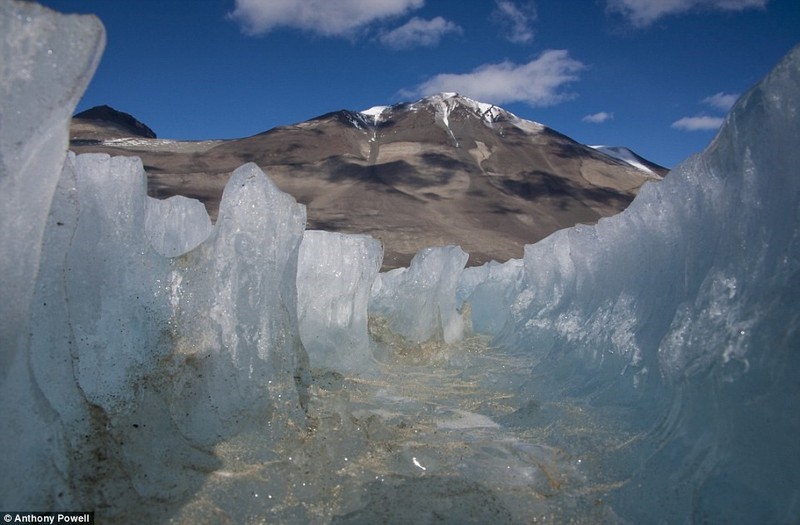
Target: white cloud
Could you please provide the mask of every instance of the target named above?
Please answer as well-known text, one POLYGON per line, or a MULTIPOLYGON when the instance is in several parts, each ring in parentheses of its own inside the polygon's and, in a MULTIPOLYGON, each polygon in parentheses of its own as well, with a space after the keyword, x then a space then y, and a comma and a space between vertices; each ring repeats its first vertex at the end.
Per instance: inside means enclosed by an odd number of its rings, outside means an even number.
POLYGON ((533 24, 537 17, 535 6, 532 2, 518 5, 509 0, 496 0, 496 7, 491 16, 492 21, 500 25, 504 38, 514 43, 528 43, 532 41, 534 37, 533 24))
POLYGON ((251 35, 264 34, 278 27, 289 27, 309 31, 327 36, 339 36, 346 35, 359 28, 375 21, 403 14, 423 6, 425 0, 236 0, 235 9, 227 16, 240 25, 244 33, 251 35))
POLYGON ((605 112, 598 112, 598 113, 587 115, 582 118, 582 122, 595 123, 602 123, 608 120, 613 119, 613 113, 605 112))
POLYGON ((456 24, 441 17, 436 17, 430 20, 426 20, 414 17, 405 24, 391 31, 383 33, 379 36, 379 40, 385 45, 397 49, 404 49, 421 46, 425 47, 437 46, 443 36, 449 33, 461 33, 462 29, 456 24))
POLYGON ((481 101, 498 104, 514 102, 524 102, 532 106, 546 106, 555 104, 574 97, 570 93, 563 91, 564 86, 578 80, 578 73, 587 66, 571 58, 566 50, 549 50, 544 52, 536 59, 520 65, 505 61, 500 63, 482 65, 468 73, 461 74, 445 73, 434 76, 411 91, 402 93, 406 95, 426 95, 441 92, 456 92, 481 101))
POLYGON ((720 92, 705 98, 701 102, 703 103, 724 111, 729 111, 739 97, 739 94, 727 94, 720 92))
POLYGON ((718 129, 724 121, 724 119, 720 117, 703 116, 684 117, 672 123, 671 127, 675 129, 686 131, 705 131, 718 129))
POLYGON ((765 8, 768 0, 607 0, 607 10, 619 13, 629 20, 634 26, 641 27, 648 26, 660 18, 669 15, 675 15, 698 9, 734 11, 739 11, 750 8, 765 8))
MULTIPOLYGON (((671 128, 687 131, 699 131, 716 130, 721 126, 724 120, 722 117, 717 117, 702 115, 691 117, 684 117, 672 123, 671 128)), ((716 109, 728 111, 740 96, 737 94, 727 94, 720 92, 702 99, 701 103, 708 105, 716 109)))

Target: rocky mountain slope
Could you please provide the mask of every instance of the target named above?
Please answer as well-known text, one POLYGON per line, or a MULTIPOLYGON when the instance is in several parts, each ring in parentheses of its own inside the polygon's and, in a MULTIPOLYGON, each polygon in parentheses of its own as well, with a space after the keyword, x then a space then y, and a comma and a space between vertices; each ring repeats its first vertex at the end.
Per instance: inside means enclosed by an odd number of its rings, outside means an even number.
POLYGON ((245 162, 256 162, 278 185, 308 207, 308 228, 369 234, 385 243, 384 268, 406 265, 419 248, 456 243, 470 253, 470 265, 522 256, 523 245, 534 242, 559 229, 616 214, 627 206, 645 180, 658 180, 668 171, 637 156, 585 146, 541 124, 519 118, 501 108, 452 93, 444 93, 389 107, 380 106, 361 112, 338 110, 295 125, 278 127, 252 137, 222 141, 185 142, 156 139, 133 133, 124 138, 115 133, 103 138, 104 129, 77 117, 73 120, 71 148, 77 152, 101 151, 114 155, 140 155, 148 172, 150 194, 159 197, 181 194, 200 199, 215 218, 221 193, 231 171, 245 162))

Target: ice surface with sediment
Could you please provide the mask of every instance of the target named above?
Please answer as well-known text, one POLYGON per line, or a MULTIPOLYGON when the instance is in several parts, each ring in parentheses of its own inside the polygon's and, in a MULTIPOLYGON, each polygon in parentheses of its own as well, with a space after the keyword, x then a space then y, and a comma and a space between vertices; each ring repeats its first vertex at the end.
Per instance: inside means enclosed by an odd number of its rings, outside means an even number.
MULTIPOLYGON (((226 186, 218 221, 212 228, 197 206, 185 201, 155 205, 145 194, 146 175, 138 159, 101 155, 63 156, 69 115, 95 61, 102 30, 93 18, 63 18, 27 2, 0 3, 8 37, 0 43, 4 58, 20 50, 15 43, 41 40, 60 50, 53 68, 36 69, 21 62, 1 82, 16 104, 0 106, 3 195, 3 244, 2 407, 0 507, 51 510, 94 509, 103 522, 267 521, 274 523, 532 522, 798 522, 799 422, 793 415, 798 404, 800 262, 800 147, 800 48, 793 50, 764 80, 740 98, 709 149, 677 167, 663 182, 646 185, 626 212, 595 225, 570 228, 526 248, 524 259, 465 269, 466 253, 454 246, 425 250, 406 268, 378 275, 380 244, 366 237, 304 231, 306 211, 252 163, 237 169, 226 186), (32 126, 8 127, 8 115, 24 108, 32 126), (42 86, 42 97, 26 97, 27 85, 42 86), (43 185, 45 194, 24 191, 34 181, 43 185)), ((48 46, 23 49, 49 57, 48 46)))

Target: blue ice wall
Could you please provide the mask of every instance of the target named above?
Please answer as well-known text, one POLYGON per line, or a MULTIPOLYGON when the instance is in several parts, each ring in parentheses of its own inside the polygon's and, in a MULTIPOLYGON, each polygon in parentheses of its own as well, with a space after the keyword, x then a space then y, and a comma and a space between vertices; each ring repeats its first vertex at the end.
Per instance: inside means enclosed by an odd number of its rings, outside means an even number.
MULTIPOLYGON (((663 182, 645 185, 629 209, 594 226, 580 226, 560 231, 525 250, 522 289, 507 307, 508 322, 494 332, 498 345, 531 355, 536 364, 523 388, 534 399, 572 398, 643 434, 635 444, 608 453, 602 464, 622 486, 608 494, 617 513, 634 523, 650 522, 654 515, 664 522, 710 521, 723 523, 796 522, 800 517, 799 456, 800 356, 800 96, 800 48, 793 49, 764 80, 742 96, 707 150, 676 167, 663 182)), ((510 278, 509 289, 520 285, 510 278)))

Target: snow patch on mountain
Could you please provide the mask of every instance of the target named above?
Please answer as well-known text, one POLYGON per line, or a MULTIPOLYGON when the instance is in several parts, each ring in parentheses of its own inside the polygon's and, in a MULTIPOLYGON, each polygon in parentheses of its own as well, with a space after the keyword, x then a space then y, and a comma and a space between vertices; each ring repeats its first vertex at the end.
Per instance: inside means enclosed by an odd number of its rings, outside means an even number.
POLYGON ((434 107, 435 115, 440 118, 453 141, 456 147, 459 147, 459 143, 450 127, 449 120, 450 115, 457 105, 457 100, 458 95, 454 93, 442 93, 442 94, 427 98, 422 100, 428 105, 434 107))
POLYGON ((546 127, 535 121, 523 119, 508 111, 496 105, 475 100, 456 93, 440 93, 423 98, 411 106, 429 106, 443 113, 442 118, 446 122, 449 115, 458 108, 463 108, 484 122, 487 126, 491 127, 498 122, 507 122, 528 133, 539 133, 546 127))
POLYGON ((362 131, 364 128, 369 126, 369 124, 360 113, 354 113, 349 111, 345 111, 344 116, 354 127, 362 131))
POLYGON ((387 121, 395 110, 415 112, 425 109, 433 112, 435 117, 440 120, 457 147, 457 141, 450 126, 451 115, 460 110, 464 110, 467 116, 473 116, 477 118, 489 127, 494 127, 495 123, 506 122, 529 134, 536 134, 544 130, 545 126, 537 122, 521 118, 506 110, 493 104, 477 101, 454 92, 443 92, 422 98, 412 103, 401 103, 391 106, 377 105, 353 114, 354 118, 350 119, 354 126, 361 129, 361 123, 371 126, 377 126, 387 121))
POLYGON ((371 121, 372 125, 377 125, 385 121, 389 114, 392 107, 383 105, 378 106, 374 106, 368 109, 359 112, 367 121, 371 121), (385 112, 388 115, 384 116, 385 112))
POLYGON ((589 147, 606 155, 616 159, 645 172, 661 179, 663 178, 642 162, 642 158, 629 149, 624 147, 619 146, 591 145, 589 147))

